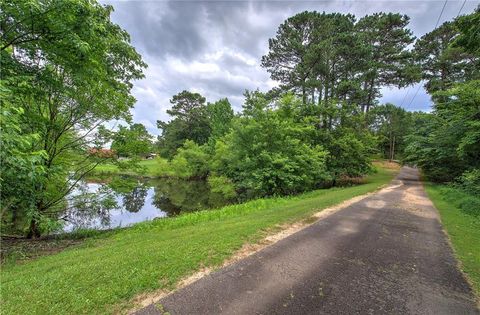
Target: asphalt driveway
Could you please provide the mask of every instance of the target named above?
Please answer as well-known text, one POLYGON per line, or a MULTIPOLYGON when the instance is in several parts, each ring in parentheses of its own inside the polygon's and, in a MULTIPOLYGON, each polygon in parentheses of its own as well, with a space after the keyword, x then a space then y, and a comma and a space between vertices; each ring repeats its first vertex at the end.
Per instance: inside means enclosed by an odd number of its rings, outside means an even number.
POLYGON ((164 298, 156 305, 150 305, 137 314, 161 314, 166 311, 172 314, 480 314, 470 287, 460 272, 439 220, 439 216, 423 189, 416 169, 404 167, 390 186, 321 220, 294 234, 230 266, 223 268, 164 298))

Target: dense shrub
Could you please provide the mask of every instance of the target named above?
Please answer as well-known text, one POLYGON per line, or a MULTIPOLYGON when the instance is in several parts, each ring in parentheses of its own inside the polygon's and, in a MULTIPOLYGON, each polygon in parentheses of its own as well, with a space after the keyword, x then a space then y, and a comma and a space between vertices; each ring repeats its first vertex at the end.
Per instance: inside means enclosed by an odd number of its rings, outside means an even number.
POLYGON ((215 172, 231 179, 240 193, 245 197, 293 194, 311 189, 328 178, 326 167, 327 152, 320 146, 311 145, 309 139, 314 127, 294 119, 293 109, 298 105, 293 97, 286 97, 277 109, 273 107, 260 96, 256 94, 255 99, 247 101, 247 107, 242 116, 234 121, 233 130, 226 136, 217 142, 215 153, 211 165, 215 172))
POLYGON ((473 195, 480 196, 480 169, 474 169, 472 170, 464 172, 457 180, 456 185, 456 186, 464 191, 473 195))
POLYGON ((480 195, 472 195, 465 192, 453 186, 446 186, 442 188, 442 195, 444 199, 453 205, 458 208, 463 212, 467 214, 480 219, 480 195))
POLYGON ((191 140, 187 140, 177 151, 177 153, 171 162, 172 169, 178 177, 185 178, 194 178, 192 177, 201 178, 206 177, 208 173, 208 167, 209 155, 205 151, 204 147, 197 144, 191 140))

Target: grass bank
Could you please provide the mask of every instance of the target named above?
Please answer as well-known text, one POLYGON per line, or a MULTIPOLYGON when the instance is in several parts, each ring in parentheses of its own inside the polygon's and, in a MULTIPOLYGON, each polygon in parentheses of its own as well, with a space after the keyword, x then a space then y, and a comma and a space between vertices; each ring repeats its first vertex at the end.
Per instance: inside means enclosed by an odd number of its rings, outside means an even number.
POLYGON ((246 242, 255 243, 279 225, 307 219, 315 212, 356 196, 370 192, 389 182, 395 174, 398 168, 386 164, 379 168, 378 172, 367 177, 362 185, 349 187, 315 191, 294 197, 275 198, 254 200, 243 204, 229 206, 213 211, 204 211, 138 224, 130 228, 117 231, 111 234, 90 239, 79 247, 19 264, 10 264, 3 267, 1 280, 2 314, 83 314, 114 313, 130 308, 132 299, 139 294, 160 289, 173 289, 178 281, 203 267, 212 267, 220 265, 246 242))
POLYGON ((158 157, 150 160, 143 160, 139 161, 139 165, 144 171, 139 172, 128 170, 120 170, 115 164, 109 163, 101 164, 96 167, 92 172, 92 176, 101 175, 132 175, 136 176, 159 177, 175 177, 175 173, 172 169, 167 159, 158 157))
POLYGON ((456 255, 461 263, 461 269, 466 273, 474 288, 478 297, 480 297, 480 217, 475 214, 475 210, 480 212, 480 209, 470 209, 469 205, 474 206, 480 203, 480 198, 468 195, 456 189, 442 185, 438 185, 426 182, 425 186, 428 194, 440 214, 443 225, 449 236, 456 255), (471 198, 477 198, 476 202, 471 198))

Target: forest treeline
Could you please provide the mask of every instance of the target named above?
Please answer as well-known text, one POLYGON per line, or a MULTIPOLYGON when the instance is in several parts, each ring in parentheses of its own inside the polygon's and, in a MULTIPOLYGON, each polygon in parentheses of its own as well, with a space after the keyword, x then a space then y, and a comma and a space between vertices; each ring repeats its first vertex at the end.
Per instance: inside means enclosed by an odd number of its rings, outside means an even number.
POLYGON ((370 158, 376 154, 389 159, 396 159, 420 167, 429 179, 440 182, 455 182, 472 193, 479 193, 480 134, 479 85, 479 11, 445 23, 416 41, 408 27, 408 17, 399 14, 381 13, 366 16, 356 21, 352 15, 305 12, 293 16, 280 25, 276 36, 269 40, 269 51, 262 59, 262 65, 281 86, 265 93, 254 91, 245 93, 245 101, 241 112, 235 115, 227 99, 208 104, 201 95, 184 91, 173 97, 169 122, 157 122, 162 133, 157 144, 163 156, 169 157, 184 176, 208 176, 222 187, 232 183, 236 192, 250 197, 277 194, 292 194, 324 185, 334 185, 340 178, 361 176, 371 171, 370 158), (403 87, 422 80, 434 103, 431 113, 411 112, 392 104, 379 105, 380 88, 386 86, 403 87))
POLYGON ((146 65, 130 43, 129 35, 109 19, 112 7, 85 0, 37 1, 3 1, 0 8, 1 62, 1 159, 2 221, 21 214, 26 215, 30 223, 26 233, 32 238, 58 225, 58 211, 69 206, 64 197, 73 190, 76 184, 98 165, 112 160, 122 167, 134 166, 137 159, 153 150, 169 160, 178 177, 200 177, 208 179, 213 190, 241 200, 272 195, 288 195, 336 184, 346 178, 359 177, 372 171, 371 160, 376 155, 391 159, 400 159, 419 166, 431 180, 454 181, 471 193, 480 190, 479 65, 479 11, 458 17, 416 40, 408 26, 408 16, 391 13, 377 13, 357 19, 351 14, 303 12, 289 18, 279 26, 276 36, 269 40, 269 51, 261 60, 261 64, 280 85, 268 92, 246 91, 242 111, 235 113, 227 99, 209 102, 200 94, 184 90, 171 98, 170 121, 158 121, 161 136, 153 144, 145 127, 138 123, 108 131, 104 122, 120 119, 131 123, 130 110, 136 101, 131 94, 133 81, 142 78, 146 65), (392 104, 379 104, 382 87, 406 87, 422 80, 435 105, 430 113, 409 112, 392 104), (118 160, 109 155, 90 154, 93 147, 100 151, 108 142, 118 154, 130 160, 118 160))

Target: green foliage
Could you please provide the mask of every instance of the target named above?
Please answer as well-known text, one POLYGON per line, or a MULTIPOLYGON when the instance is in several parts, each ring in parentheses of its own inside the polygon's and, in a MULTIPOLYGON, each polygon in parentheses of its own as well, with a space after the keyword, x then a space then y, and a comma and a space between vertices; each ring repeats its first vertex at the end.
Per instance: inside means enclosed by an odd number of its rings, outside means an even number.
POLYGON ((331 142, 326 145, 329 153, 327 165, 335 184, 336 180, 341 177, 360 177, 372 171, 371 163, 372 149, 374 142, 374 140, 366 134, 366 138, 363 139, 351 132, 337 136, 339 137, 334 136, 331 142))
POLYGON ((409 144, 407 145, 405 158, 407 162, 415 163, 424 170, 428 178, 435 181, 451 181, 468 169, 480 167, 480 113, 479 109, 480 99, 480 81, 474 80, 462 84, 458 84, 453 88, 444 92, 440 92, 442 101, 436 104, 434 114, 422 114, 423 122, 416 125, 416 129, 408 137, 409 144))
POLYGON ((476 57, 480 57, 480 34, 479 30, 480 20, 480 7, 477 7, 474 13, 468 15, 460 16, 456 21, 457 27, 459 31, 459 35, 454 42, 454 46, 458 47, 462 47, 465 51, 476 56, 476 57))
POLYGON ((405 110, 392 104, 387 104, 378 106, 367 113, 367 121, 372 131, 378 139, 378 146, 383 157, 392 160, 397 159, 402 156, 406 145, 406 140, 405 138, 409 133, 411 129, 411 115, 405 110))
POLYGON ((214 103, 209 103, 207 106, 207 112, 210 129, 211 130, 210 139, 214 140, 218 139, 226 134, 231 128, 231 123, 234 116, 234 113, 230 103, 226 98, 218 101, 214 103))
POLYGON ((424 66, 430 69, 425 75, 434 75, 429 77, 430 91, 436 91, 432 97, 434 101, 434 111, 430 114, 414 114, 413 119, 414 128, 407 138, 408 144, 405 150, 405 161, 416 164, 421 167, 429 179, 439 182, 450 182, 458 178, 457 182, 463 190, 478 193, 477 171, 480 167, 480 81, 478 77, 479 60, 477 52, 479 44, 471 41, 478 27, 479 9, 475 13, 461 17, 453 22, 446 23, 437 29, 426 35, 418 42, 417 50, 424 54, 424 66))
POLYGON ((207 179, 212 192, 216 193, 220 193, 224 198, 228 199, 232 199, 237 196, 236 192, 235 187, 230 179, 225 176, 221 176, 209 175, 207 179))
POLYGON ((244 204, 231 205, 215 211, 201 211, 164 219, 141 223, 129 228, 98 236, 82 246, 20 264, 2 266, 2 283, 0 287, 2 299, 2 314, 100 314, 122 312, 132 307, 132 299, 140 294, 160 289, 167 290, 174 288, 177 282, 198 270, 200 266, 207 267, 219 266, 245 243, 254 243, 265 236, 265 232, 281 225, 304 220, 320 210, 339 203, 350 198, 370 192, 387 183, 393 178, 394 173, 382 169, 377 173, 368 177, 365 184, 352 187, 320 190, 295 197, 272 198, 255 200, 244 204))
POLYGON ((465 52, 463 48, 458 46, 452 46, 452 44, 459 33, 456 20, 455 22, 446 22, 436 29, 420 38, 415 44, 415 50, 416 57, 422 68, 422 78, 426 81, 425 88, 431 94, 438 91, 444 91, 452 87, 457 82, 463 81, 467 79, 472 79, 478 71, 474 71, 480 66, 480 60, 471 54, 465 52))
POLYGON ((419 70, 414 63, 414 54, 407 47, 414 42, 414 37, 411 31, 407 27, 410 20, 408 16, 395 13, 375 13, 361 18, 355 26, 355 28, 359 34, 362 44, 366 46, 367 54, 363 76, 365 87, 365 98, 366 110, 368 111, 370 106, 374 104, 375 98, 380 96, 380 88, 383 86, 389 86, 404 87, 419 80, 419 70))
POLYGON ((356 106, 346 104, 341 107, 332 106, 328 108, 328 113, 316 104, 306 106, 292 94, 287 94, 274 102, 258 91, 245 93, 246 98, 242 113, 235 118, 229 104, 225 99, 207 106, 207 110, 212 133, 208 145, 200 146, 191 140, 187 140, 170 162, 174 175, 181 178, 204 177, 210 173, 215 190, 223 181, 228 194, 238 193, 241 198, 255 198, 260 196, 293 194, 313 189, 331 182, 335 183, 337 178, 360 177, 371 171, 370 157, 373 152, 374 139, 364 127, 364 120, 358 113, 356 106))
POLYGON ((177 153, 174 157, 171 162, 171 166, 177 176, 183 178, 194 178, 192 177, 201 178, 206 177, 208 173, 208 169, 209 155, 205 151, 205 146, 201 146, 190 140, 184 142, 182 147, 177 150, 177 153))
POLYGON ((15 96, 0 83, 0 98, 1 102, 0 111, 0 185, 1 197, 0 210, 2 223, 1 227, 3 232, 17 232, 8 230, 12 229, 7 222, 15 223, 16 220, 21 220, 22 217, 31 217, 35 215, 36 205, 35 203, 36 187, 43 182, 43 177, 46 171, 41 162, 46 158, 46 152, 42 150, 31 152, 31 145, 40 139, 38 134, 28 134, 22 133, 21 126, 22 115, 24 115, 24 108, 12 106, 15 96))
POLYGON ((152 144, 151 137, 144 125, 138 123, 134 123, 129 128, 122 126, 120 126, 118 131, 114 134, 111 149, 114 150, 117 155, 121 157, 139 157, 144 156, 151 152, 152 148, 152 144))
POLYGON ((480 231, 479 202, 480 198, 477 196, 473 197, 451 187, 426 183, 426 189, 429 196, 440 213, 442 223, 449 236, 455 252, 456 257, 461 261, 461 269, 467 276, 473 285, 477 295, 480 295, 480 252, 478 249, 480 242, 480 231), (466 201, 465 196, 469 199, 476 198, 476 204, 466 201), (476 217, 471 214, 476 211, 476 217), (474 210, 468 215, 469 210, 474 210), (464 208, 458 208, 459 205, 464 208))
MULTIPOLYGON (((476 168, 478 169, 474 169, 467 171, 465 171, 462 175, 458 177, 456 181, 455 186, 468 193, 475 196, 480 196, 480 169, 476 168)), ((476 208, 480 211, 480 207, 476 208)))
POLYGON ((450 185, 451 186, 443 186, 439 187, 439 191, 441 194, 443 199, 448 202, 454 207, 458 208, 464 213, 480 219, 480 200, 479 195, 472 195, 454 186, 450 185))
POLYGON ((191 140, 198 144, 203 144, 207 142, 211 132, 208 117, 208 112, 205 98, 199 94, 186 91, 182 91, 176 95, 174 95, 170 101, 172 108, 166 112, 173 118, 170 122, 157 121, 158 128, 163 132, 159 138, 159 144, 161 155, 171 158, 175 154, 177 149, 182 146, 186 140, 191 140))
POLYGON ((301 96, 304 104, 316 102, 325 106, 342 101, 361 106, 362 111, 369 109, 380 95, 380 86, 405 86, 418 80, 418 69, 413 63, 413 55, 406 47, 414 41, 411 31, 407 29, 409 18, 400 14, 386 13, 378 13, 364 17, 357 21, 351 14, 309 12, 305 11, 289 18, 279 26, 276 36, 269 40, 269 51, 262 59, 262 65, 271 75, 272 79, 280 81, 282 90, 292 91, 301 96))
POLYGON ((23 108, 24 112, 19 121, 19 135, 39 135, 31 141, 27 155, 42 151, 46 152, 38 163, 44 170, 35 185, 35 193, 30 194, 35 210, 31 217, 29 236, 40 236, 39 224, 42 217, 56 218, 58 209, 65 207, 65 197, 79 180, 94 168, 99 161, 93 156, 83 157, 90 144, 97 142, 97 127, 106 121, 114 119, 130 119, 129 109, 133 106, 135 100, 130 93, 132 81, 142 77, 142 71, 145 66, 140 56, 130 44, 129 35, 117 25, 110 21, 111 6, 104 6, 94 1, 84 0, 63 0, 55 1, 20 0, 16 1, 2 1, 0 9, 1 33, 0 46, 2 77, 7 78, 2 84, 18 97, 10 99, 12 108, 23 108))
POLYGON ((292 97, 285 97, 277 109, 265 106, 266 102, 257 94, 254 101, 246 101, 252 105, 246 113, 234 121, 232 132, 218 142, 212 163, 213 169, 217 174, 226 176, 232 180, 241 194, 248 197, 256 196, 293 194, 311 189, 327 178, 326 165, 327 152, 319 146, 312 146, 306 140, 312 133, 312 127, 304 123, 295 121, 294 115, 288 110, 287 105, 297 109, 301 104, 292 97))

